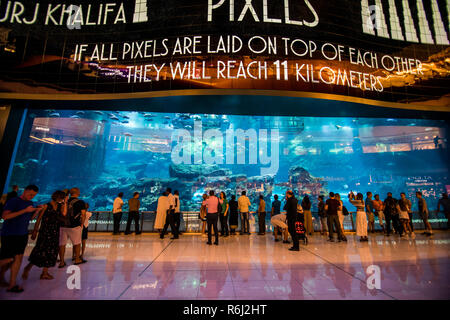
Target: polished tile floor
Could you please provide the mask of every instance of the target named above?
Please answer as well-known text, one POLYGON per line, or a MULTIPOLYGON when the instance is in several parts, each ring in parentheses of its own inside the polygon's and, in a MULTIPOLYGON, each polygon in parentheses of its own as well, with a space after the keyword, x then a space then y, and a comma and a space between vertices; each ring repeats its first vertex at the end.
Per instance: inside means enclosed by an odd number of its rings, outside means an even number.
MULTIPOLYGON (((39 280, 40 270, 34 267, 27 281, 19 281, 26 290, 22 293, 7 293, 5 288, 0 288, 0 299, 218 299, 245 299, 249 300, 286 299, 294 300, 379 299, 385 300, 406 299, 450 299, 450 232, 438 232, 430 239, 419 233, 415 240, 377 235, 371 237, 368 243, 358 242, 355 235, 348 235, 348 243, 329 243, 324 236, 314 235, 307 246, 301 245, 300 253, 288 251, 289 245, 273 241, 272 235, 234 236, 220 239, 220 246, 207 246, 205 238, 198 235, 184 235, 178 240, 160 239, 156 234, 121 236, 90 233, 85 257, 89 262, 80 266, 80 289, 69 289, 67 283, 74 283, 67 267, 63 269, 53 268, 49 272, 55 276, 55 280, 39 280), (378 266, 380 271, 380 288, 369 289, 367 283, 367 268, 372 265, 378 266)), ((26 252, 27 257, 34 245, 31 241, 26 252)), ((66 261, 70 266, 70 259, 68 250, 66 261)), ((377 282, 369 279, 372 284, 377 282)))

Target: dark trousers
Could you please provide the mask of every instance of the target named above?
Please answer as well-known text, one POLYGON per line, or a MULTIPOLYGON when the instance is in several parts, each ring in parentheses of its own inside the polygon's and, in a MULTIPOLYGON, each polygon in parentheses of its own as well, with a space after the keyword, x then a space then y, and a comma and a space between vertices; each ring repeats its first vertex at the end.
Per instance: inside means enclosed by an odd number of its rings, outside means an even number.
POLYGON ((261 212, 258 214, 259 226, 259 233, 265 233, 266 227, 265 222, 266 212, 261 212))
POLYGON ((249 213, 247 212, 242 212, 240 213, 241 219, 241 234, 248 233, 249 233, 249 213))
POLYGON ((391 232, 391 223, 392 221, 393 228, 397 233, 401 234, 403 228, 402 227, 400 222, 399 215, 397 214, 394 215, 390 213, 385 213, 386 226, 386 230, 387 234, 390 234, 391 232))
POLYGON ((163 229, 160 235, 160 237, 164 237, 165 234, 170 224, 171 232, 174 238, 178 238, 178 234, 177 229, 175 226, 175 215, 174 210, 169 210, 166 217, 166 221, 163 229))
POLYGON ((175 212, 174 215, 174 223, 175 227, 177 230, 177 234, 181 233, 179 232, 181 220, 181 212, 175 212))
POLYGON ((394 214, 392 220, 393 218, 393 223, 394 229, 398 234, 402 234, 403 232, 403 226, 400 220, 399 214, 394 214))
POLYGON ((294 220, 288 220, 288 231, 290 234, 293 241, 293 248, 299 249, 299 243, 298 234, 296 233, 295 224, 296 221, 294 220))
POLYGON ((226 216, 225 217, 223 213, 220 214, 221 233, 222 236, 227 235, 227 236, 229 235, 228 220, 228 215, 226 216))
POLYGON ((339 220, 339 216, 337 215, 328 215, 327 218, 328 230, 329 234, 329 238, 332 239, 334 238, 333 229, 333 225, 335 229, 337 234, 338 234, 338 239, 344 239, 345 237, 342 230, 339 220))
POLYGON ((206 219, 207 219, 208 235, 208 242, 211 243, 212 237, 212 228, 214 228, 215 239, 215 243, 218 243, 219 238, 218 227, 217 225, 218 221, 218 213, 208 213, 206 219))
POLYGON ((386 213, 385 211, 386 230, 386 233, 389 234, 391 233, 391 223, 393 219, 392 215, 390 213, 386 213))
POLYGON ((409 218, 409 223, 412 231, 414 231, 413 223, 412 218, 412 212, 408 212, 409 218))
POLYGON ((120 224, 122 217, 122 212, 117 212, 119 213, 114 213, 113 216, 114 225, 113 229, 113 233, 116 234, 120 232, 120 224))
POLYGON ((138 234, 140 233, 139 224, 140 216, 138 211, 130 211, 128 215, 127 223, 126 227, 125 234, 130 234, 130 230, 132 221, 134 221, 135 227, 135 233, 138 234))

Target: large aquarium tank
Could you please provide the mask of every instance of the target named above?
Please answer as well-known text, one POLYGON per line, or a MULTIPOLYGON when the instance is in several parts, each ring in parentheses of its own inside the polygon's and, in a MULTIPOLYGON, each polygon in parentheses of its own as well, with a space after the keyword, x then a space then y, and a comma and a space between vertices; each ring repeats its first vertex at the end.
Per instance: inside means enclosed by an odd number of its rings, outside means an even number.
POLYGON ((202 195, 210 190, 224 191, 229 198, 246 190, 252 203, 252 210, 256 210, 259 196, 264 195, 269 213, 274 194, 282 197, 289 188, 299 197, 310 195, 315 212, 318 195, 326 195, 331 191, 340 194, 346 205, 349 191, 378 194, 383 201, 389 191, 399 198, 402 191, 413 201, 413 209, 417 210, 416 191, 422 191, 430 209, 434 211, 441 193, 449 191, 448 129, 444 121, 409 119, 254 116, 119 111, 39 110, 29 109, 10 177, 10 185, 18 185, 22 188, 29 184, 37 184, 41 190, 35 199, 38 203, 48 202, 54 190, 79 187, 83 198, 90 204, 90 210, 109 211, 118 192, 124 192, 124 199, 130 199, 135 191, 140 192, 142 211, 155 211, 158 198, 167 187, 180 191, 181 211, 198 211, 202 195))

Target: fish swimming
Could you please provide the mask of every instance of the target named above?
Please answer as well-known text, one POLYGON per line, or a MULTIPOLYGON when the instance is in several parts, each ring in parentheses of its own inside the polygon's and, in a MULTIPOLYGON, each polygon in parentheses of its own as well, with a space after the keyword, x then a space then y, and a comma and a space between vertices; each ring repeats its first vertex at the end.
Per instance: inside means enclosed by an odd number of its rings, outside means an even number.
POLYGON ((49 116, 52 117, 60 117, 60 114, 56 112, 52 113, 50 113, 49 116))
POLYGON ((122 134, 125 136, 129 136, 128 137, 134 136, 130 133, 127 132, 122 134))

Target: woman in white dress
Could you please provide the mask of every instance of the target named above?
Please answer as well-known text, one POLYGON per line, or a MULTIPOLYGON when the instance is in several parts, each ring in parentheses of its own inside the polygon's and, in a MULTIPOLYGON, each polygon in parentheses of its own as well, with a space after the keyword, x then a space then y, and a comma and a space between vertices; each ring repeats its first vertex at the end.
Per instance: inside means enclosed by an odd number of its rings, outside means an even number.
POLYGON ((159 233, 163 229, 166 221, 167 209, 168 211, 170 207, 169 202, 169 200, 167 196, 167 192, 164 192, 158 199, 156 215, 154 227, 159 233))
POLYGON ((368 225, 367 216, 365 210, 365 204, 363 198, 363 194, 359 192, 356 196, 356 200, 354 195, 352 191, 349 195, 349 201, 357 208, 356 221, 356 235, 360 237, 360 241, 362 242, 364 241, 368 241, 368 225))
POLYGON ((343 233, 345 232, 343 225, 344 219, 345 217, 342 210, 343 206, 343 202, 342 201, 339 194, 337 192, 335 195, 335 199, 339 201, 340 202, 340 206, 341 210, 336 213, 338 213, 338 217, 341 228, 343 233))

